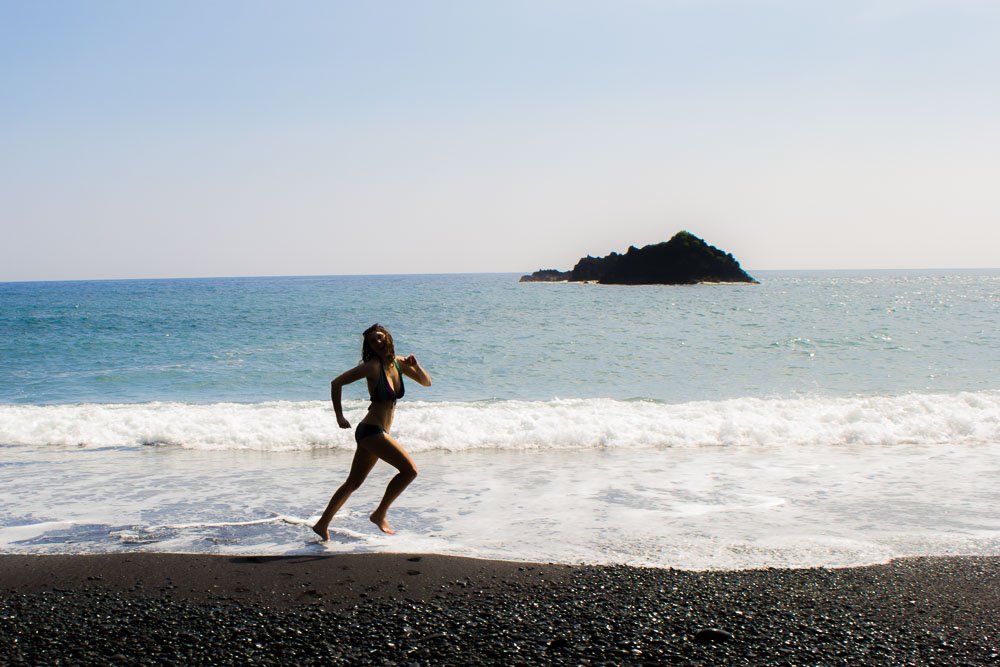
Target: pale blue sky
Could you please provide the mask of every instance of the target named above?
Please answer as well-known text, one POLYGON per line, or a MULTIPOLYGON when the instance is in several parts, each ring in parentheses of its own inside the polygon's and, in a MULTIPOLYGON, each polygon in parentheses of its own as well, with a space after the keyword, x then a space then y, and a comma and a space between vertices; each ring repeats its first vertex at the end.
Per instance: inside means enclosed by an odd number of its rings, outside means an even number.
POLYGON ((251 275, 529 271, 543 267, 569 268, 580 257, 663 240, 684 228, 729 251, 748 269, 998 267, 1000 259, 1000 3, 954 0, 786 1, 348 2, 0 2, 0 280, 251 275))

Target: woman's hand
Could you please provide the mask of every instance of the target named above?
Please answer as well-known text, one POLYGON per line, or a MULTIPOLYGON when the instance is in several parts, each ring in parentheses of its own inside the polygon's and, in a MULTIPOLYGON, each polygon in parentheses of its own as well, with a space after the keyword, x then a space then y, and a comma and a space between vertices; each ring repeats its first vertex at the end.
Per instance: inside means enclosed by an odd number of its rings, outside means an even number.
POLYGON ((342 415, 337 415, 337 421, 340 428, 345 429, 350 429, 351 425, 346 418, 342 415))
POLYGON ((401 370, 405 372, 407 376, 415 380, 420 384, 427 387, 431 386, 431 380, 429 375, 419 364, 415 356, 411 355, 400 359, 401 366, 401 370))

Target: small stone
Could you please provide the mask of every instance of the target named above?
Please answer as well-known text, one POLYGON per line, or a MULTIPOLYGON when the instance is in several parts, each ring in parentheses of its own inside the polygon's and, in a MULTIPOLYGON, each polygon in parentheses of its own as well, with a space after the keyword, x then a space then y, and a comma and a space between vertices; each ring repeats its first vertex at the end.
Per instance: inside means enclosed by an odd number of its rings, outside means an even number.
POLYGON ((700 628, 694 634, 694 641, 698 643, 727 642, 733 639, 733 635, 727 631, 717 628, 700 628))
POLYGON ((568 640, 564 637, 557 637, 549 642, 548 647, 550 649, 557 649, 566 648, 569 644, 568 640))

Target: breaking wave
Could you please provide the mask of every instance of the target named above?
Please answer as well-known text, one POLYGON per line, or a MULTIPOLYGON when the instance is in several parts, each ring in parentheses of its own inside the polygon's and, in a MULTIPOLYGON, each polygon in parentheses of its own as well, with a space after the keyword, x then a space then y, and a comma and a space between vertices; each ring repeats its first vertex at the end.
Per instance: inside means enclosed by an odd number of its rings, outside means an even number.
MULTIPOLYGON (((412 451, 496 448, 513 450, 595 448, 730 447, 835 445, 972 444, 1000 441, 1000 391, 942 394, 914 393, 896 396, 749 398, 671 404, 645 400, 581 399, 540 401, 406 402, 398 406, 394 434, 412 451)), ((0 405, 0 444, 36 446, 125 447, 163 445, 206 450, 290 451, 318 448, 353 449, 353 431, 338 429, 329 402, 289 402, 194 404, 163 402, 139 404, 89 404, 34 406, 0 405)), ((367 403, 347 400, 344 413, 353 425, 363 416, 367 403)))

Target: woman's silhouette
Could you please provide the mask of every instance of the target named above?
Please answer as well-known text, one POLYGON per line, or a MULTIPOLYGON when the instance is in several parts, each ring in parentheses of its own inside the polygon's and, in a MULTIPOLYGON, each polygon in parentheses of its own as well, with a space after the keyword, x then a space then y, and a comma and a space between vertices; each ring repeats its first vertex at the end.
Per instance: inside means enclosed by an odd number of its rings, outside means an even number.
POLYGON ((351 426, 343 414, 341 394, 343 386, 366 377, 371 400, 367 414, 359 423, 355 432, 357 446, 348 478, 333 495, 321 517, 312 528, 324 541, 329 539, 328 527, 333 517, 351 494, 360 487, 378 460, 382 459, 399 471, 388 484, 383 499, 369 518, 385 533, 394 533, 385 516, 391 504, 417 476, 417 469, 410 455, 390 434, 396 401, 404 396, 403 374, 424 386, 431 386, 431 378, 412 355, 406 357, 396 356, 392 336, 382 325, 374 324, 363 332, 362 359, 360 364, 340 375, 331 382, 331 398, 339 426, 346 429, 351 426))

